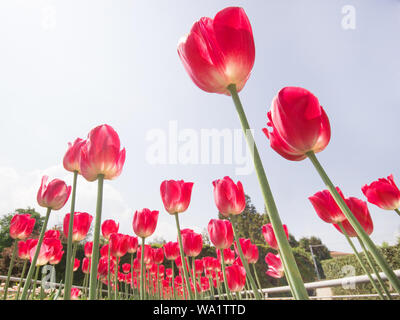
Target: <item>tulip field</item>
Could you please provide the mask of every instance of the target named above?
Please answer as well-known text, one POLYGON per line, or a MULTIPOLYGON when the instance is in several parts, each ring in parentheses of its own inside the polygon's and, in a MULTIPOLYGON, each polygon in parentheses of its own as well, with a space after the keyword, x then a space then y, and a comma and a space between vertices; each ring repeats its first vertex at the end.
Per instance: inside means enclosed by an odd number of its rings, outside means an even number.
MULTIPOLYGON (((12 252, 7 276, 0 288, 2 300, 220 300, 265 299, 260 278, 286 279, 292 296, 295 300, 308 300, 309 296, 288 240, 291 221, 282 221, 264 167, 264 160, 260 156, 239 93, 245 86, 255 63, 255 43, 251 23, 244 9, 239 7, 227 7, 216 13, 214 18, 203 17, 194 23, 188 34, 179 41, 177 53, 190 79, 203 91, 231 97, 248 145, 269 221, 259 230, 271 252, 261 257, 257 246, 249 239, 239 237, 237 226, 231 217, 241 215, 246 206, 245 187, 242 182, 223 174, 211 183, 210 193, 219 214, 209 221, 206 227, 214 254, 200 258, 204 245, 203 236, 189 227, 181 228, 180 217, 191 205, 191 197, 196 191, 196 182, 185 181, 172 177, 153 187, 158 189, 164 208, 156 211, 150 202, 147 208, 139 208, 131 213, 131 234, 119 233, 120 221, 118 215, 109 220, 102 217, 103 209, 104 181, 116 179, 124 173, 126 151, 115 128, 105 123, 94 127, 85 138, 71 139, 61 164, 70 176, 69 182, 53 177, 44 176, 37 190, 37 204, 43 209, 44 221, 39 235, 32 233, 37 220, 29 214, 15 213, 9 226, 9 236, 13 239, 12 252), (156 234, 159 215, 166 215, 176 227, 176 239, 156 248, 150 245, 148 238, 156 234), (78 186, 83 179, 97 186, 96 212, 91 213, 79 211, 77 199, 81 197, 78 186), (57 265, 65 260, 65 275, 57 286, 49 288, 40 281, 41 269, 57 265), (49 216, 62 209, 68 211, 63 217, 62 231, 48 228, 49 216), (22 281, 11 278, 16 261, 23 261, 22 281), (80 286, 74 285, 74 272, 80 269, 85 276, 80 286), (78 244, 84 244, 84 258, 79 260, 76 253, 78 244), (265 264, 269 270, 263 274, 257 272, 256 263, 265 264)), ((379 248, 370 238, 374 227, 367 203, 400 216, 400 192, 392 175, 372 181, 360 188, 365 197, 361 199, 345 195, 333 181, 316 156, 330 145, 331 125, 328 115, 330 106, 321 107, 318 97, 305 88, 288 86, 278 90, 270 106, 266 127, 254 129, 265 133, 263 148, 271 147, 285 161, 310 161, 325 187, 309 197, 309 201, 320 219, 337 229, 337 237, 344 240, 349 244, 380 299, 391 300, 400 293, 400 281, 379 248), (353 243, 360 244, 368 261, 362 260, 353 243), (383 272, 385 280, 379 275, 383 272)))

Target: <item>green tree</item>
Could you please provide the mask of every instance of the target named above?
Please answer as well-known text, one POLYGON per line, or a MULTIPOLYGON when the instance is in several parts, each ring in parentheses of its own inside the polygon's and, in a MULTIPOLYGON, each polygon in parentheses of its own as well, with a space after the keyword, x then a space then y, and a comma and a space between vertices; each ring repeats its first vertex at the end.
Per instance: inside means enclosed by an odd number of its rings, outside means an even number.
POLYGON ((299 240, 299 247, 303 249, 307 252, 311 253, 311 250, 310 246, 312 246, 312 251, 315 258, 319 274, 323 278, 325 277, 323 269, 321 263, 321 261, 333 258, 331 257, 329 249, 322 243, 321 239, 314 236, 312 236, 308 238, 304 237, 299 240))

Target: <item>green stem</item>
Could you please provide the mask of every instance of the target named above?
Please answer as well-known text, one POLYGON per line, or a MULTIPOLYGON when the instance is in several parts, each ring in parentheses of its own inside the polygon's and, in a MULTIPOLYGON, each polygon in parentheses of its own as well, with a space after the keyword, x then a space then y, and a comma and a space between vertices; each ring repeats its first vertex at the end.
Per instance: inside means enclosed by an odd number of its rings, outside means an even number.
POLYGON ((400 210, 398 209, 394 209, 394 210, 400 217, 400 210))
POLYGON ((71 196, 71 204, 69 224, 67 244, 66 270, 65 273, 65 281, 64 300, 71 300, 71 294, 72 282, 71 280, 73 272, 73 261, 71 262, 72 249, 73 225, 75 208, 76 190, 78 171, 74 171, 73 176, 73 182, 71 196))
POLYGON ((212 279, 211 278, 211 274, 208 275, 210 289, 211 295, 212 300, 215 300, 215 291, 212 279))
MULTIPOLYGON (((192 270, 189 271, 190 277, 192 281, 192 284, 194 288, 194 299, 197 300, 197 291, 195 277, 195 257, 192 257, 192 270)), ((190 259, 189 257, 188 259, 190 259)))
POLYGON ((23 279, 25 275, 27 265, 28 261, 29 260, 25 260, 25 262, 24 262, 22 271, 21 276, 21 280, 19 281, 17 294, 15 300, 18 300, 20 293, 21 285, 23 281, 23 279))
POLYGON ((292 251, 283 228, 281 220, 273 197, 263 165, 248 122, 236 88, 236 84, 231 84, 227 87, 231 95, 241 122, 242 127, 247 143, 253 159, 254 165, 263 196, 265 205, 267 211, 282 255, 281 258, 286 262, 282 265, 285 267, 285 274, 291 278, 292 292, 296 292, 295 298, 305 300, 309 298, 303 282, 292 251))
POLYGON ((251 287, 255 296, 256 300, 260 300, 261 298, 257 289, 257 287, 253 278, 250 271, 247 261, 244 256, 236 229, 236 228, 235 224, 231 221, 235 240, 237 245, 238 252, 243 265, 246 271, 246 277, 249 279, 251 287))
POLYGON ((251 264, 253 265, 253 270, 255 275, 256 281, 260 291, 260 294, 263 295, 262 291, 262 287, 260 283, 259 279, 255 265, 255 263, 251 264))
POLYGON ((219 249, 220 251, 221 256, 221 260, 223 275, 224 283, 226 294, 229 300, 232 300, 232 297, 228 286, 226 274, 226 267, 224 259, 224 254, 223 249, 219 249))
POLYGON ((95 226, 93 238, 92 263, 90 273, 89 296, 89 300, 95 300, 96 298, 97 273, 99 257, 99 246, 100 232, 102 209, 103 189, 104 179, 104 175, 100 174, 98 177, 98 188, 96 208, 95 226))
POLYGON ((133 269, 133 253, 131 253, 130 256, 131 260, 130 258, 131 266, 131 280, 132 294, 134 294, 134 284, 133 269))
POLYGON ((32 292, 32 299, 33 301, 36 295, 37 280, 38 278, 40 266, 37 266, 36 269, 34 280, 32 292))
POLYGON ((177 298, 175 286, 174 279, 175 279, 174 274, 174 262, 175 261, 171 260, 172 277, 172 285, 174 297, 175 300, 177 300, 177 298))
POLYGON ((183 268, 186 285, 187 291, 188 291, 189 299, 191 300, 194 298, 193 297, 190 286, 189 277, 188 272, 186 266, 186 261, 185 256, 183 250, 182 237, 179 222, 178 213, 174 213, 177 228, 179 245, 180 251, 180 255, 182 264, 182 268, 183 268))
POLYGON ((47 212, 45 218, 41 231, 34 256, 31 263, 26 280, 24 286, 21 298, 21 300, 26 300, 27 296, 28 290, 31 284, 31 282, 36 265, 36 264, 40 250, 43 240, 45 231, 46 231, 47 226, 51 210, 51 208, 47 208, 47 212))
POLYGON ((115 277, 114 282, 114 287, 115 285, 114 292, 114 300, 117 300, 118 292, 118 262, 119 258, 117 256, 116 258, 115 268, 114 277, 115 277))
POLYGON ((382 292, 377 286, 366 266, 362 260, 362 259, 355 247, 353 243, 348 235, 346 231, 343 227, 342 223, 338 223, 338 225, 345 236, 355 255, 357 259, 363 270, 368 277, 371 283, 375 289, 382 300, 386 300, 385 299, 383 295, 382 292))
POLYGON ((111 300, 111 275, 110 270, 111 266, 111 253, 110 248, 111 250, 110 241, 108 241, 108 262, 107 269, 108 267, 107 274, 107 283, 108 299, 111 300))
POLYGON ((144 271, 145 273, 144 258, 145 242, 145 238, 142 238, 141 253, 141 271, 140 275, 141 279, 140 280, 140 300, 144 300, 145 298, 145 293, 144 282, 145 276, 144 271))
POLYGON ((360 244, 371 268, 373 270, 380 285, 384 291, 386 295, 386 297, 390 300, 392 300, 392 296, 391 296, 389 291, 387 287, 380 276, 378 271, 370 256, 369 257, 369 253, 365 246, 359 237, 357 237, 360 244))
POLYGON ((5 285, 4 292, 3 300, 6 300, 8 291, 9 284, 12 272, 12 270, 14 266, 14 261, 18 246, 18 241, 19 240, 15 239, 11 258, 9 267, 6 281, 5 285))
POLYGON ((77 243, 74 243, 73 245, 72 262, 73 263, 72 266, 72 274, 69 280, 70 282, 69 290, 70 292, 73 285, 74 270, 73 269, 75 262, 76 253, 77 249, 77 243))
POLYGON ((358 235, 362 241, 366 246, 382 270, 386 275, 389 280, 397 292, 400 293, 400 281, 395 274, 386 261, 381 253, 370 238, 358 221, 352 213, 343 199, 339 194, 331 181, 316 157, 313 151, 307 153, 308 158, 309 158, 333 197, 347 219, 358 235))

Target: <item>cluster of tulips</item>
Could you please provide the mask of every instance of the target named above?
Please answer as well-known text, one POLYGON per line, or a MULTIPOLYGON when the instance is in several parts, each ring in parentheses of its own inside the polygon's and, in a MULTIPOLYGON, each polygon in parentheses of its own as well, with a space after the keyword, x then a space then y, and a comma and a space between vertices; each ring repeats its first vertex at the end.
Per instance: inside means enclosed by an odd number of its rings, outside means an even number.
MULTIPOLYGON (((258 261, 258 248, 248 239, 239 239, 235 224, 231 220, 232 216, 241 214, 245 208, 245 196, 242 184, 226 177, 213 182, 215 205, 224 219, 212 219, 208 225, 209 238, 216 249, 216 256, 196 259, 204 246, 202 236, 189 229, 181 229, 178 215, 188 210, 194 183, 171 180, 161 182, 160 193, 166 212, 175 218, 177 230, 177 242, 166 243, 163 247, 154 249, 144 241, 155 232, 159 211, 145 208, 134 212, 132 226, 136 237, 118 233, 119 225, 114 220, 101 221, 104 180, 112 180, 120 175, 125 161, 125 149, 121 149, 119 137, 115 130, 107 124, 93 129, 85 140, 78 138, 69 147, 64 157, 64 168, 73 173, 72 189, 63 181, 56 179, 47 184, 47 177, 43 178, 37 197, 40 206, 48 208, 39 239, 24 242, 29 236, 35 222, 27 215, 16 215, 11 222, 10 234, 18 243, 21 258, 31 263, 20 299, 27 299, 35 268, 37 277, 38 267, 47 263, 56 264, 63 253, 58 234, 46 230, 50 211, 62 209, 71 194, 71 208, 64 221, 64 233, 67 239, 67 248, 64 299, 83 297, 91 300, 101 298, 103 285, 107 286, 108 298, 132 298, 195 299, 213 297, 216 288, 220 299, 241 298, 241 291, 251 292, 255 299, 263 299, 256 268, 252 273, 250 267, 258 261), (77 181, 79 174, 89 181, 97 181, 98 189, 95 218, 87 213, 75 212, 77 181), (82 291, 72 287, 73 272, 79 264, 75 257, 76 244, 85 239, 93 219, 94 224, 93 241, 85 244, 85 257, 82 263, 82 270, 86 275, 82 291), (129 252, 132 263, 120 265, 120 259, 129 252), (107 244, 100 247, 100 228, 107 244), (164 259, 171 261, 171 268, 166 269, 162 264, 164 259), (119 288, 123 282, 125 287, 125 295, 119 288), (174 263, 180 271, 175 276, 174 263)), ((254 64, 255 48, 252 30, 249 20, 242 8, 230 7, 222 10, 213 19, 204 17, 195 22, 189 34, 181 40, 178 46, 178 53, 188 74, 196 85, 206 92, 224 94, 232 97, 245 136, 250 149, 270 223, 260 229, 267 243, 276 250, 276 254, 269 253, 265 258, 268 268, 267 275, 277 278, 285 276, 295 299, 309 299, 288 240, 288 229, 281 221, 267 177, 238 93, 244 88, 254 64)), ((315 155, 325 149, 330 141, 331 129, 328 117, 316 96, 306 89, 298 87, 284 87, 273 100, 268 115, 267 128, 262 129, 274 150, 284 158, 293 161, 310 160, 328 189, 317 193, 310 200, 320 218, 333 225, 345 236, 382 299, 391 299, 389 290, 380 277, 378 268, 383 271, 393 288, 400 294, 400 281, 370 238, 373 226, 366 202, 352 197, 346 199, 340 189, 335 187, 315 155), (379 282, 375 282, 354 247, 351 237, 357 237, 379 282)), ((369 202, 387 210, 395 210, 399 215, 400 193, 391 176, 361 188, 369 202)), ((10 265, 9 277, 13 266, 14 253, 10 265)), ((7 280, 4 297, 6 297, 9 280, 7 280)))

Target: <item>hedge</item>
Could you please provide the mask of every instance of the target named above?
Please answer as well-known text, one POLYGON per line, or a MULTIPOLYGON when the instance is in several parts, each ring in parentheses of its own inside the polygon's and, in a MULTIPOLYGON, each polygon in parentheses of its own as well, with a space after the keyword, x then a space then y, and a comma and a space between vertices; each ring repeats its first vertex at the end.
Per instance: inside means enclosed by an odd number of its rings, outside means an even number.
MULTIPOLYGON (((336 279, 358 275, 362 275, 365 274, 355 255, 349 255, 322 261, 322 266, 327 279, 336 279)), ((358 284, 350 286, 332 288, 334 295, 347 295, 370 294, 375 294, 377 293, 370 283, 366 283, 362 284, 358 284)), ((379 248, 381 252, 390 266, 393 270, 400 269, 400 244, 398 245, 379 248)), ((364 254, 360 252, 360 256, 365 263, 369 271, 373 273, 368 263, 364 254)), ((380 270, 378 266, 375 264, 376 268, 380 270)), ((394 291, 390 288, 392 293, 394 291)))

